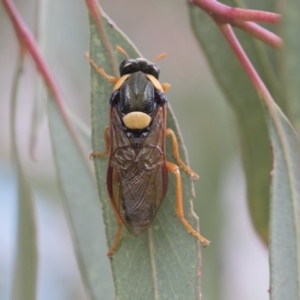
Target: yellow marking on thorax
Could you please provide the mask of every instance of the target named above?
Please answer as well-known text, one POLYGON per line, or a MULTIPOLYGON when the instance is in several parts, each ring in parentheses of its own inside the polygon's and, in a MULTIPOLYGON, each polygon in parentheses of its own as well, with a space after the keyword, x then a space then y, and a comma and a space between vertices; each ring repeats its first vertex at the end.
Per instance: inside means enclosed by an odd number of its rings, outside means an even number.
POLYGON ((153 76, 149 74, 146 74, 147 77, 152 83, 156 89, 162 92, 164 92, 164 91, 159 81, 153 76))
MULTIPOLYGON (((146 77, 149 79, 156 89, 162 92, 165 92, 169 90, 170 88, 170 84, 166 83, 161 84, 153 75, 147 74, 146 73, 146 77)), ((118 80, 115 85, 113 89, 113 91, 119 90, 123 84, 129 77, 132 74, 127 74, 118 79, 118 80)), ((114 79, 116 79, 115 77, 114 79)))
POLYGON ((138 129, 140 130, 145 128, 149 125, 151 121, 151 117, 145 113, 136 111, 137 112, 133 112, 129 113, 122 118, 124 119, 122 119, 126 127, 130 129, 138 129))
POLYGON ((127 74, 123 76, 122 76, 116 83, 113 89, 113 91, 115 91, 121 88, 121 87, 126 80, 131 74, 127 74))

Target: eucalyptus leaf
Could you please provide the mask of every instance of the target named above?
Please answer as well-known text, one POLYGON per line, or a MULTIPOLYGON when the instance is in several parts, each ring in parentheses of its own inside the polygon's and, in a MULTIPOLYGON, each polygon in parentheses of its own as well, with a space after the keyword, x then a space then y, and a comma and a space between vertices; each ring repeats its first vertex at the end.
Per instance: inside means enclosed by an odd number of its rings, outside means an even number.
MULTIPOLYGON (((269 143, 269 138, 263 109, 258 95, 240 64, 214 22, 211 17, 197 7, 190 6, 190 16, 194 32, 207 58, 216 79, 228 100, 235 113, 238 127, 241 146, 243 163, 247 180, 247 195, 250 212, 254 226, 262 239, 267 245, 268 241, 269 209, 270 193, 270 172, 272 165, 272 155, 269 143)), ((239 39, 255 67, 274 94, 281 96, 276 92, 277 80, 274 76, 273 65, 273 53, 263 45, 246 34, 236 31, 239 39)), ((222 1, 228 5, 236 7, 236 1, 222 1)), ((271 3, 268 10, 272 11, 271 3)), ((265 1, 264 3, 264 9, 267 9, 265 1)))
POLYGON ((13 282, 11 300, 17 300, 21 299, 28 300, 36 299, 37 268, 37 246, 36 237, 35 214, 33 204, 33 200, 30 188, 21 168, 20 162, 18 162, 18 219, 17 248, 15 260, 13 282))
POLYGON ((296 1, 287 1, 283 6, 281 10, 282 14, 282 20, 279 31, 284 41, 284 45, 280 54, 280 67, 277 69, 281 79, 281 87, 283 91, 287 109, 287 115, 297 131, 300 135, 300 103, 299 99, 300 91, 299 79, 300 69, 300 60, 299 56, 300 50, 300 39, 298 38, 298 29, 300 25, 299 13, 300 9, 300 3, 296 1))
POLYGON ((16 166, 18 187, 18 199, 17 203, 18 211, 18 223, 17 230, 16 255, 14 265, 14 269, 11 299, 16 300, 22 299, 27 300, 34 300, 36 297, 38 254, 36 236, 36 220, 32 194, 30 186, 23 171, 20 156, 17 145, 17 131, 16 122, 17 102, 20 80, 24 62, 22 57, 20 56, 17 63, 12 88, 11 103, 10 107, 11 111, 10 125, 12 144, 12 154, 13 160, 16 166))
POLYGON ((73 233, 73 238, 82 278, 85 284, 87 293, 91 299, 114 299, 114 291, 109 260, 106 255, 107 250, 104 231, 104 226, 101 209, 93 176, 87 163, 88 152, 85 159, 69 131, 54 101, 50 96, 48 107, 48 118, 56 165, 59 179, 59 183, 64 194, 64 201, 71 225, 73 233))
MULTIPOLYGON (((201 272, 200 245, 199 241, 188 233, 176 216, 175 207, 176 203, 174 174, 170 174, 168 192, 160 209, 147 234, 137 237, 133 237, 124 228, 121 242, 111 261, 116 291, 116 299, 201 299, 200 282, 201 272)), ((92 68, 91 73, 92 140, 94 152, 103 152, 105 148, 103 133, 105 126, 109 124, 109 101, 113 86, 92 68)), ((97 182, 104 215, 108 245, 112 246, 117 230, 117 224, 106 189, 106 173, 108 162, 108 158, 94 158, 97 182)), ((131 58, 142 57, 128 40, 116 27, 112 21, 106 17, 101 19, 103 31, 113 54, 113 58, 117 65, 126 58, 114 49, 116 45, 122 46, 131 58)), ((90 17, 90 55, 97 65, 105 70, 107 74, 114 75, 111 62, 106 48, 92 17, 90 17)), ((194 195, 191 179, 185 172, 181 171, 183 186, 184 212, 186 218, 194 228, 198 228, 198 218, 193 214, 191 201, 194 195)), ((167 120, 167 127, 171 127, 178 137, 179 147, 182 158, 186 162, 186 155, 182 140, 173 114, 169 105, 167 120)), ((172 145, 170 140, 167 140, 167 159, 175 163, 172 153, 172 145)))
POLYGON ((282 51, 280 51, 280 63, 278 70, 281 81, 280 85, 283 90, 287 114, 298 133, 298 135, 291 129, 288 121, 277 111, 278 121, 283 129, 280 133, 274 129, 272 132, 273 144, 277 143, 277 147, 273 146, 275 158, 275 166, 272 190, 273 196, 271 208, 270 262, 271 264, 271 299, 275 300, 284 299, 300 299, 300 209, 299 211, 300 203, 299 170, 300 166, 299 153, 300 148, 298 136, 300 131, 300 113, 299 98, 300 94, 299 83, 300 61, 299 56, 300 44, 297 30, 299 23, 297 16, 300 10, 300 4, 296 1, 289 1, 281 6, 282 20, 279 30, 284 40, 284 45, 282 51), (288 195, 285 191, 289 191, 288 195))
MULTIPOLYGON (((208 58, 216 77, 235 111, 241 133, 242 151, 247 179, 249 205, 255 227, 266 242, 267 240, 267 230, 270 171, 272 176, 271 186, 270 237, 271 299, 300 299, 300 294, 299 280, 300 276, 300 225, 299 221, 300 191, 299 179, 300 175, 299 138, 295 131, 278 106, 267 99, 261 99, 265 110, 261 109, 258 95, 251 86, 250 81, 220 34, 207 16, 196 8, 191 8, 191 16, 195 32, 208 58), (274 164, 270 165, 272 156, 267 146, 269 139, 271 141, 274 164), (222 49, 222 55, 219 55, 219 49, 222 49)), ((278 76, 280 68, 274 59, 274 52, 244 34, 238 34, 239 39, 253 63, 277 102, 284 111, 292 103, 284 102, 279 87, 284 86, 284 81, 278 84, 279 80, 278 76)), ((291 63, 296 61, 295 50, 298 44, 290 39, 289 42, 295 46, 290 53, 290 57, 283 57, 283 63, 279 66, 284 66, 289 72, 287 78, 295 76, 296 67, 291 63)), ((274 11, 275 2, 263 1, 260 8, 265 10, 274 11)), ((289 95, 294 104, 298 101, 298 87, 293 86, 289 95)), ((299 117, 296 109, 292 115, 296 125, 299 117)), ((289 91, 289 86, 296 85, 294 80, 282 90, 289 91)), ((229 5, 236 6, 232 1, 224 1, 229 5)), ((289 53, 288 46, 282 54, 289 53)), ((258 7, 257 3, 252 2, 251 5, 258 7)))
POLYGON ((276 106, 273 115, 268 115, 268 121, 275 161, 273 170, 271 210, 270 235, 270 257, 271 279, 271 300, 288 299, 300 299, 300 199, 300 159, 299 155, 300 145, 299 138, 289 122, 276 106))

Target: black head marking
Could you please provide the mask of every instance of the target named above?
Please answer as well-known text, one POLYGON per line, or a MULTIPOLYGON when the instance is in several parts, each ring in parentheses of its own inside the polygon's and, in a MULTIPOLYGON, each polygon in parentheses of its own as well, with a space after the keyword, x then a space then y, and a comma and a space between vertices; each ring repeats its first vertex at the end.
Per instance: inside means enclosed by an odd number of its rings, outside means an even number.
POLYGON ((157 79, 159 79, 159 75, 160 71, 158 65, 154 64, 143 58, 138 58, 136 59, 127 59, 125 60, 121 63, 119 68, 121 77, 127 74, 131 74, 140 71, 146 74, 152 75, 153 76, 157 79))

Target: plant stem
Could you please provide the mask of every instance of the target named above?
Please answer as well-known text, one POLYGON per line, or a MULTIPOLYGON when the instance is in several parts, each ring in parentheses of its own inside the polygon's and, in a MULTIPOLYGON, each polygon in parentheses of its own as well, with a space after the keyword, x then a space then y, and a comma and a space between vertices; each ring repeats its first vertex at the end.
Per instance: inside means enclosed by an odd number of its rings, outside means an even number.
POLYGON ((229 24, 238 28, 244 31, 254 37, 275 48, 279 48, 282 46, 282 42, 281 38, 276 35, 268 30, 257 24, 252 22, 262 22, 272 24, 276 24, 280 22, 281 18, 279 14, 268 12, 256 10, 244 9, 239 8, 235 8, 222 4, 217 1, 213 0, 190 0, 190 3, 195 5, 202 9, 214 19, 216 23, 221 24, 229 24))

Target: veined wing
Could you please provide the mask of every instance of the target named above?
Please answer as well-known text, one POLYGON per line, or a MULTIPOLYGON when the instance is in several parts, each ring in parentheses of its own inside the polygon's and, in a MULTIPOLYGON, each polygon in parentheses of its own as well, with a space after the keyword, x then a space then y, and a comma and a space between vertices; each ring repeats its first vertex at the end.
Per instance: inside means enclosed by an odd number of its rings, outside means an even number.
POLYGON ((152 222, 158 209, 161 204, 167 190, 168 178, 167 170, 165 164, 165 109, 159 106, 154 113, 149 132, 144 136, 139 137, 137 142, 137 136, 127 136, 125 132, 117 110, 112 106, 111 113, 111 127, 110 131, 111 143, 111 149, 110 160, 107 177, 108 190, 112 201, 120 215, 129 232, 135 235, 139 235, 148 229, 152 222))

